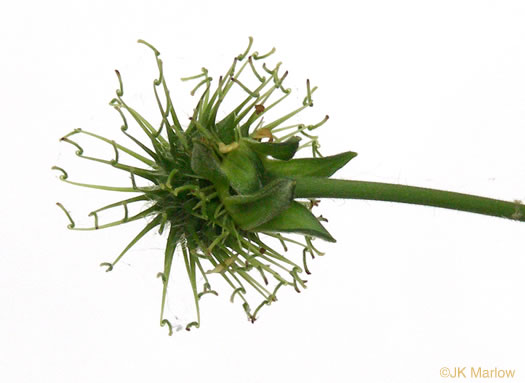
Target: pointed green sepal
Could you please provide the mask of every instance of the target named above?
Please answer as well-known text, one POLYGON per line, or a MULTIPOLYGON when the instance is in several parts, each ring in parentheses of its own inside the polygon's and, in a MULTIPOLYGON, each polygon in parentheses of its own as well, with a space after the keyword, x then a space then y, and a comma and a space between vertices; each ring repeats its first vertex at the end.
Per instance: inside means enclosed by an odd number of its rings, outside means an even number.
POLYGON ((245 143, 241 141, 238 147, 227 154, 221 165, 221 169, 227 177, 232 188, 239 194, 253 194, 262 188, 262 182, 264 170, 261 160, 254 151, 249 148, 245 143))
POLYGON ((243 138, 243 140, 251 149, 260 154, 266 156, 270 156, 277 159, 286 161, 291 159, 297 151, 299 146, 300 137, 295 136, 283 142, 274 143, 268 142, 261 142, 251 139, 247 138, 243 138))
POLYGON ((256 193, 248 195, 237 195, 224 198, 223 202, 227 210, 239 227, 244 230, 251 230, 271 220, 282 212, 292 203, 295 185, 295 181, 288 179, 276 179, 265 186, 256 193))
POLYGON ((228 179, 221 169, 219 160, 213 151, 203 143, 197 140, 194 140, 191 160, 191 168, 196 174, 214 183, 218 190, 228 186, 228 179))
POLYGON ((273 160, 269 159, 264 160, 264 165, 269 174, 274 177, 288 177, 292 178, 303 177, 330 177, 338 170, 347 164, 352 159, 357 156, 357 153, 349 151, 335 155, 326 157, 293 159, 288 161, 273 160))
POLYGON ((227 145, 235 141, 235 126, 236 114, 233 110, 232 112, 219 122, 215 126, 217 134, 222 142, 227 145))
POLYGON ((317 218, 312 214, 310 210, 300 203, 294 201, 285 211, 271 220, 255 228, 255 231, 282 232, 286 232, 295 233, 317 237, 330 242, 337 242, 321 224, 317 218))

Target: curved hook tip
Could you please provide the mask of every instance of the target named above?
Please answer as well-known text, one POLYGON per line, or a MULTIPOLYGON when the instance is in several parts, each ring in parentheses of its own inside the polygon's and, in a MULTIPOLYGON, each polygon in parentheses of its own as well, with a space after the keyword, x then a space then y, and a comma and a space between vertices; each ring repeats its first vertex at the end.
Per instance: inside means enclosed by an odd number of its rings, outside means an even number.
POLYGON ((108 272, 113 270, 113 265, 112 263, 104 262, 100 264, 100 267, 106 267, 108 268, 104 271, 108 272))

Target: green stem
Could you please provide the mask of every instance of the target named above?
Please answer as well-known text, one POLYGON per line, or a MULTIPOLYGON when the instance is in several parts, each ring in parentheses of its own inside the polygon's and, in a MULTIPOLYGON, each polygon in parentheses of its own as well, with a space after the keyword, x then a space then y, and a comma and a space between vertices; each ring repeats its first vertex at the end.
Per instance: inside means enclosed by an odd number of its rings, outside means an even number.
POLYGON ((306 177, 296 179, 295 198, 338 198, 372 200, 407 203, 411 204, 431 206, 511 219, 525 222, 525 206, 518 201, 510 202, 454 192, 425 188, 393 184, 362 181, 332 179, 312 177, 306 177))

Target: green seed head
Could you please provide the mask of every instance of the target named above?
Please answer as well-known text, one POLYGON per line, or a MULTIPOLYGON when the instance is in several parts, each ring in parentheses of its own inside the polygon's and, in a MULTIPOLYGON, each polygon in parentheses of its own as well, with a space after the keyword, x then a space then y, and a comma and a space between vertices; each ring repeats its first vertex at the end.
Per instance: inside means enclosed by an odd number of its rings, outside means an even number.
POLYGON ((335 241, 311 210, 317 203, 313 200, 296 200, 294 193, 296 181, 302 177, 329 177, 357 154, 350 152, 328 157, 321 157, 318 140, 311 132, 327 121, 328 115, 319 123, 310 125, 298 124, 286 125, 287 121, 312 104, 312 95, 316 89, 307 80, 305 100, 297 108, 272 121, 265 121, 268 112, 290 95, 291 91, 282 85, 288 73, 280 74, 280 63, 270 70, 262 60, 274 53, 275 49, 266 54, 250 53, 252 41, 250 37, 248 48, 234 59, 230 68, 214 85, 205 68, 198 75, 182 79, 198 81, 191 94, 201 93, 189 122, 184 125, 178 118, 166 83, 160 54, 151 44, 138 40, 154 51, 159 73, 152 85, 161 116, 160 126, 154 126, 123 100, 124 90, 121 75, 116 71, 119 83, 115 98, 109 103, 123 119, 122 133, 137 147, 132 150, 116 142, 78 128, 60 139, 77 147, 76 154, 82 158, 101 163, 129 173, 130 185, 123 187, 86 184, 70 181, 63 168, 53 167, 61 172, 60 179, 71 184, 104 190, 134 193, 134 197, 116 202, 93 211, 94 227, 77 228, 69 212, 58 202, 70 221, 69 228, 76 230, 91 230, 111 227, 144 218, 149 222, 113 262, 101 264, 110 271, 129 249, 147 233, 154 229, 167 233, 163 272, 159 273, 163 286, 160 323, 169 327, 171 335, 172 325, 164 316, 164 307, 173 258, 177 247, 181 251, 193 293, 196 307, 196 320, 186 325, 187 329, 200 326, 199 302, 204 293, 218 294, 211 288, 213 276, 221 276, 231 287, 231 301, 239 299, 250 321, 254 321, 260 308, 275 301, 277 290, 282 286, 292 286, 298 291, 306 286, 301 273, 307 272, 306 257, 321 253, 312 245, 314 238, 335 241), (73 138, 86 134, 110 145, 114 148, 114 158, 108 160, 86 156, 82 148, 73 138), (124 217, 118 221, 100 224, 97 213, 112 208, 124 209, 124 217), (245 94, 234 109, 226 112, 220 108, 226 97, 234 94, 232 88, 239 88, 245 94), (147 135, 147 142, 143 142, 130 133, 127 120, 134 122, 147 135), (302 262, 285 255, 288 243, 302 247, 302 262), (141 162, 142 166, 131 166, 120 161, 121 151, 141 162), (128 216, 128 205, 140 202, 147 206, 137 215, 128 216), (263 299, 254 305, 249 300, 249 288, 261 295, 263 299), (294 158, 299 149, 311 149, 312 158, 294 158), (243 79, 248 76, 259 85, 247 87, 243 79), (281 243, 282 251, 268 243, 268 237, 281 243), (287 234, 302 234, 302 241, 287 234))

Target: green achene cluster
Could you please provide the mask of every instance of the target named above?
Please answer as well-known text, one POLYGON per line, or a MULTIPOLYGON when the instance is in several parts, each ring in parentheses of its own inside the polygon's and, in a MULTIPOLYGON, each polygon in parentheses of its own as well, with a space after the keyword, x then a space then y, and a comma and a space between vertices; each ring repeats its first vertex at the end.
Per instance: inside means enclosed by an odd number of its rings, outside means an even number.
POLYGON ((129 173, 132 185, 125 187, 117 187, 86 184, 70 181, 66 172, 57 166, 63 181, 76 185, 104 190, 134 193, 134 197, 119 201, 91 212, 95 222, 93 227, 77 228, 70 214, 61 204, 57 203, 70 220, 69 228, 76 230, 94 230, 111 227, 145 218, 149 221, 112 263, 103 263, 109 272, 132 246, 150 231, 167 232, 163 271, 159 273, 163 286, 160 320, 162 326, 167 325, 172 334, 172 325, 163 313, 174 255, 177 248, 181 251, 193 293, 196 309, 196 320, 187 325, 186 330, 200 325, 199 301, 206 293, 218 294, 212 288, 209 278, 214 274, 220 275, 231 287, 231 301, 240 300, 249 320, 254 321, 260 308, 275 301, 277 290, 282 286, 292 286, 298 291, 306 285, 300 274, 307 271, 306 256, 321 254, 312 243, 314 238, 335 241, 312 211, 317 202, 314 198, 297 200, 296 184, 311 178, 317 180, 330 177, 356 155, 353 151, 327 157, 320 156, 318 140, 311 132, 326 122, 328 116, 315 125, 296 124, 284 126, 285 122, 313 104, 312 95, 316 89, 307 80, 306 93, 302 105, 285 115, 270 122, 263 120, 268 112, 290 95, 290 90, 282 86, 288 72, 279 75, 280 63, 271 69, 260 62, 275 51, 261 55, 251 51, 252 41, 250 37, 248 49, 235 58, 225 75, 220 77, 214 89, 207 70, 203 68, 201 74, 183 79, 200 81, 191 94, 205 87, 186 127, 178 119, 165 79, 163 65, 156 48, 144 41, 138 40, 153 50, 159 70, 159 78, 154 80, 153 89, 161 116, 160 126, 154 126, 124 101, 121 74, 116 71, 120 85, 115 97, 110 103, 123 118, 122 133, 140 149, 134 151, 114 141, 78 128, 60 139, 77 147, 76 154, 82 158, 98 162, 129 173), (85 156, 82 147, 72 138, 86 134, 112 146, 115 154, 111 160, 85 156), (220 107, 235 86, 247 95, 234 109, 225 113, 220 107), (124 219, 109 223, 99 223, 97 213, 112 208, 124 208, 124 219), (284 255, 289 243, 303 247, 303 261, 301 265, 284 255), (147 136, 147 143, 141 141, 127 131, 130 116, 147 136), (141 162, 143 167, 126 165, 118 158, 121 151, 141 162), (263 297, 253 311, 248 295, 248 287, 263 297), (145 207, 140 213, 128 217, 128 205, 141 202, 145 207), (299 150, 305 148, 312 149, 312 158, 294 158, 299 150), (252 90, 241 79, 241 73, 259 84, 252 90), (278 239, 284 251, 277 250, 268 244, 267 238, 278 239), (287 233, 300 234, 304 238, 289 237, 287 233), (137 178, 147 185, 137 186, 137 178))

